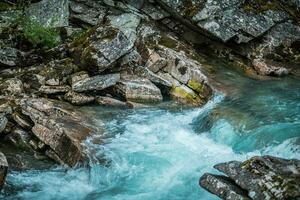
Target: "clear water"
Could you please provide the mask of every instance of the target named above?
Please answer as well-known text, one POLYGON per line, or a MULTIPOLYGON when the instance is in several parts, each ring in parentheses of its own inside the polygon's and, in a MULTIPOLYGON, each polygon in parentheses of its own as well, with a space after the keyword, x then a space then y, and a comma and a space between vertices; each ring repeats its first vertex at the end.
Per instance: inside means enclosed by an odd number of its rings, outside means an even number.
POLYGON ((218 199, 198 186, 199 177, 206 172, 218 173, 213 169, 213 165, 221 162, 233 160, 244 160, 255 155, 270 155, 300 159, 300 80, 292 77, 280 80, 268 81, 259 81, 246 78, 241 75, 226 68, 222 69, 214 73, 216 82, 215 87, 225 94, 216 94, 207 105, 202 108, 184 108, 177 105, 162 105, 158 107, 138 110, 126 110, 106 109, 99 107, 86 109, 96 111, 98 119, 105 119, 107 134, 98 138, 104 139, 105 144, 94 144, 95 138, 91 138, 85 143, 89 146, 92 160, 105 157, 106 163, 99 164, 95 162, 87 168, 68 169, 61 167, 56 167, 46 170, 11 171, 8 176, 7 185, 2 197, 9 200, 30 200, 34 199, 43 200, 108 200, 112 199, 121 200, 175 200, 218 199))

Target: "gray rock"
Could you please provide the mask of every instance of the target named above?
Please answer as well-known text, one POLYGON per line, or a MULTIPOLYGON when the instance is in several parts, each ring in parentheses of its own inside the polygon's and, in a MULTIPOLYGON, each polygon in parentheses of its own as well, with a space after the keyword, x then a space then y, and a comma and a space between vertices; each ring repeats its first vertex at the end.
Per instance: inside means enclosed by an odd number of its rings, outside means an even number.
POLYGON ((118 60, 123 56, 130 52, 134 45, 132 42, 123 32, 116 28, 109 26, 99 26, 83 39, 73 43, 73 48, 72 50, 74 58, 78 60, 79 63, 84 67, 93 72, 102 72, 107 69, 114 67, 118 60))
POLYGON ((208 181, 206 176, 202 177, 201 180, 205 180, 205 188, 219 196, 225 193, 229 194, 236 191, 236 186, 243 190, 247 191, 249 198, 257 200, 262 199, 297 199, 300 195, 300 185, 298 184, 300 181, 300 161, 295 159, 285 159, 269 156, 263 156, 261 157, 257 156, 243 162, 232 161, 215 165, 214 167, 228 176, 231 182, 228 182, 228 186, 220 188, 216 188, 215 181, 208 181), (234 185, 229 183, 234 182, 234 185))
POLYGON ((20 103, 23 113, 29 116, 35 125, 32 129, 33 134, 49 147, 57 156, 64 163, 71 166, 87 161, 87 157, 85 153, 85 147, 81 144, 85 139, 95 133, 101 133, 101 131, 91 126, 89 120, 85 117, 86 115, 82 113, 69 104, 57 101, 54 101, 46 99, 26 98, 27 99, 22 99, 20 103))
POLYGON ((78 92, 92 91, 96 91, 103 90, 116 84, 120 79, 120 74, 109 74, 105 75, 100 75, 84 79, 80 81, 75 82, 72 86, 73 91, 78 92))
POLYGON ((230 179, 228 177, 224 176, 215 175, 207 173, 205 173, 200 179, 199 183, 201 187, 205 188, 205 189, 214 194, 218 195, 221 199, 232 200, 250 200, 250 199, 247 194, 247 191, 243 190, 230 179))
POLYGON ((123 107, 127 108, 129 106, 126 104, 127 103, 122 101, 109 97, 100 96, 96 98, 96 102, 100 105, 104 106, 117 107, 123 107))
POLYGON ((1 83, 0 84, 0 89, 2 92, 2 94, 12 95, 16 95, 21 94, 24 90, 22 81, 17 78, 9 78, 11 79, 7 79, 1 83))
POLYGON ((162 101, 163 98, 161 92, 152 82, 147 79, 135 76, 127 75, 123 76, 122 76, 121 80, 118 83, 114 88, 115 93, 128 101, 141 102, 157 102, 162 101))
POLYGON ((20 64, 21 59, 22 55, 22 52, 14 48, 8 47, 1 47, 0 50, 0 66, 9 67, 14 67, 20 64))
POLYGON ((0 113, 0 132, 1 134, 3 130, 4 131, 5 128, 8 121, 6 117, 4 116, 5 115, 0 113))
POLYGON ((14 145, 18 148, 28 150, 28 149, 32 149, 30 143, 32 137, 28 132, 24 130, 19 128, 16 128, 4 138, 6 139, 4 140, 8 141, 14 145))
POLYGON ((27 8, 26 12, 29 17, 34 20, 40 23, 41 25, 49 27, 65 27, 69 25, 68 21, 69 17, 69 1, 67 0, 42 0, 42 1, 32 4, 27 8))
POLYGON ((5 156, 1 151, 0 153, 0 189, 2 189, 2 187, 3 187, 5 183, 6 177, 8 170, 8 164, 7 160, 5 156))
POLYGON ((85 94, 81 93, 77 93, 73 91, 70 91, 64 95, 64 99, 74 105, 83 105, 88 104, 94 102, 95 98, 95 97, 85 94))
POLYGON ((290 70, 289 70, 285 68, 280 66, 276 66, 271 64, 267 64, 265 60, 259 59, 254 59, 252 63, 254 67, 254 68, 260 75, 269 76, 280 76, 278 77, 284 76, 289 74, 290 70))
POLYGON ((16 112, 15 111, 12 115, 13 120, 21 127, 27 130, 31 130, 31 129, 33 126, 33 124, 31 120, 26 116, 20 113, 16 112))
POLYGON ((71 75, 69 81, 70 85, 74 85, 76 82, 89 78, 89 77, 88 73, 84 71, 79 71, 81 72, 78 72, 74 74, 71 75))
POLYGON ((71 90, 71 87, 66 85, 56 86, 50 86, 44 85, 39 88, 39 92, 43 93, 44 94, 51 94, 66 93, 71 90))

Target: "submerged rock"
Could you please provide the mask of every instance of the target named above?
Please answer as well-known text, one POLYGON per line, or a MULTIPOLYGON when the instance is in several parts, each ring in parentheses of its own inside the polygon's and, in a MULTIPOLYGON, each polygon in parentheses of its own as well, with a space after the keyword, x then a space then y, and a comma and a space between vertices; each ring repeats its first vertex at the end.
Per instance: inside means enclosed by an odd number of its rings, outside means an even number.
POLYGON ((201 186, 220 197, 226 199, 223 194, 235 194, 238 187, 240 191, 246 191, 248 195, 247 198, 252 199, 297 199, 300 195, 300 185, 298 184, 300 181, 300 161, 295 159, 285 159, 269 156, 261 156, 263 157, 256 156, 244 162, 232 161, 215 165, 214 167, 228 176, 227 179, 226 185, 216 184, 224 181, 214 175, 205 175, 201 177, 200 182, 201 186))
POLYGON ((2 187, 3 187, 5 183, 6 177, 8 170, 8 164, 7 160, 5 156, 1 151, 0 153, 0 189, 2 189, 2 187))
POLYGON ((83 116, 86 116, 69 104, 53 100, 32 98, 22 99, 20 103, 23 113, 29 116, 34 123, 34 127, 32 129, 33 134, 49 147, 62 162, 70 166, 73 166, 79 163, 85 162, 87 158, 81 143, 88 137, 97 132, 97 129, 87 123, 88 120, 83 116))

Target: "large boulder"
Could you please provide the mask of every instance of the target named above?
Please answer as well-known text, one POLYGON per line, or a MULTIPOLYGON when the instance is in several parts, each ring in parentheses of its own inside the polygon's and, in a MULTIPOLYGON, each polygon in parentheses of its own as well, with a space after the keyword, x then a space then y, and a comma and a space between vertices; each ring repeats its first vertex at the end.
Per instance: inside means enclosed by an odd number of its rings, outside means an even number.
POLYGON ((5 182, 7 173, 8 171, 8 164, 7 160, 5 156, 1 151, 0 153, 0 189, 2 188, 5 182))
POLYGON ((157 102, 162 101, 163 98, 160 89, 155 86, 152 82, 147 79, 132 75, 126 75, 121 77, 121 79, 114 88, 114 92, 119 96, 128 101, 141 102, 157 102))
POLYGON ((42 1, 30 5, 26 10, 27 15, 33 20, 37 21, 40 24, 44 26, 51 27, 64 27, 69 25, 69 1, 67 0, 42 0, 42 1))
POLYGON ((91 30, 85 35, 82 38, 78 38, 73 44, 72 50, 74 57, 81 66, 93 72, 102 72, 107 69, 115 66, 120 58, 126 54, 132 49, 134 45, 130 39, 120 30, 111 26, 101 24, 101 25, 91 30))
POLYGON ((47 99, 30 98, 26 98, 19 101, 24 114, 29 116, 34 123, 32 130, 33 134, 50 148, 46 152, 51 152, 52 158, 62 163, 72 166, 86 161, 87 157, 85 153, 85 149, 82 143, 86 138, 101 130, 96 130, 93 126, 89 125, 89 120, 84 117, 85 115, 73 107, 69 104, 47 99))
MULTIPOLYGON (((298 184, 300 181, 300 161, 295 159, 285 159, 269 156, 261 156, 263 157, 256 156, 244 162, 233 161, 225 163, 218 164, 213 167, 227 175, 226 180, 226 186, 222 185, 224 179, 214 175, 203 175, 200 180, 200 185, 209 191, 225 199, 224 194, 237 193, 236 191, 247 191, 242 193, 244 199, 252 199, 256 200, 263 199, 297 199, 300 195, 300 185, 298 184)), ((228 198, 232 200, 236 198, 228 198)))

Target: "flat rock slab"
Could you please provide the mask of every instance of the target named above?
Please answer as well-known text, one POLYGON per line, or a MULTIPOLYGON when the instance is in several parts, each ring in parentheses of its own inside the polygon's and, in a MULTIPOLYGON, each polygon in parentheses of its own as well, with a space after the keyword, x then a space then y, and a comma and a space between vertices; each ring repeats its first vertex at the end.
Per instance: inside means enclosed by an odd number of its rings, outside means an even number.
POLYGON ((142 78, 137 76, 129 75, 125 75, 127 76, 122 76, 121 79, 115 87, 114 89, 115 93, 128 101, 141 102, 157 102, 162 101, 163 98, 160 89, 155 86, 152 82, 145 78, 142 78))
POLYGON ((30 98, 26 99, 22 99, 20 103, 23 113, 29 116, 34 123, 32 131, 41 141, 50 147, 50 150, 54 152, 59 160, 55 159, 62 163, 72 166, 86 161, 87 157, 85 153, 85 149, 81 144, 86 138, 101 130, 94 128, 88 119, 84 117, 85 115, 69 104, 42 98, 30 98))
POLYGON ((72 85, 72 87, 73 91, 78 92, 92 91, 96 91, 103 90, 116 84, 120 79, 120 75, 118 74, 108 74, 106 75, 100 75, 88 78, 78 81, 72 85))

